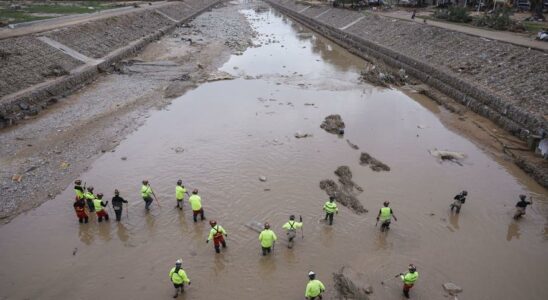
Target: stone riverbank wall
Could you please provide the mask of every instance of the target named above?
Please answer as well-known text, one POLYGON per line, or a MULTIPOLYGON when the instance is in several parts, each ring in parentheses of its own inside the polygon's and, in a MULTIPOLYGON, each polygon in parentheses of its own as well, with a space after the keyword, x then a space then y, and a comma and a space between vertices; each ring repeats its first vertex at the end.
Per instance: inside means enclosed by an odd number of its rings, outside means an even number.
POLYGON ((222 1, 219 0, 186 0, 181 2, 174 2, 161 7, 137 11, 82 23, 62 28, 30 35, 0 40, 0 128, 9 126, 29 115, 35 115, 50 104, 57 102, 57 98, 70 92, 97 77, 100 72, 108 68, 114 63, 137 52, 148 43, 157 39, 181 23, 185 22, 222 1))
POLYGON ((423 24, 389 18, 362 12, 333 8, 329 6, 312 6, 292 0, 265 0, 277 9, 314 30, 330 38, 364 58, 371 57, 378 59, 392 67, 405 70, 408 74, 437 89, 476 112, 494 121, 501 127, 524 140, 531 134, 538 134, 540 130, 548 131, 548 53, 511 44, 465 34, 423 24))

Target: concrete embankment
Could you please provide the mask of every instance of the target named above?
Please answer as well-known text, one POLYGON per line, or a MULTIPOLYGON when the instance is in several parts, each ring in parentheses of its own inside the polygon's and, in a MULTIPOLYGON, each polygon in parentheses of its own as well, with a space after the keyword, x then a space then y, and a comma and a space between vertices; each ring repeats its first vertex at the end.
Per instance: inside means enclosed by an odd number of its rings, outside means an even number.
POLYGON ((155 40, 179 24, 188 20, 220 2, 220 0, 188 0, 183 2, 174 2, 164 6, 100 19, 30 35, 10 38, 0 40, 0 61, 1 65, 0 82, 0 128, 9 126, 28 115, 35 115, 50 104, 57 102, 58 98, 80 87, 94 78, 102 71, 110 67, 113 63, 133 54, 151 41, 155 40))
POLYGON ((366 58, 370 57, 380 60, 394 68, 403 68, 410 75, 437 89, 478 113, 492 120, 506 130, 524 140, 533 134, 548 130, 548 54, 542 51, 529 49, 511 44, 482 38, 431 26, 326 6, 311 6, 291 0, 265 0, 279 10, 346 47, 357 54, 366 58))

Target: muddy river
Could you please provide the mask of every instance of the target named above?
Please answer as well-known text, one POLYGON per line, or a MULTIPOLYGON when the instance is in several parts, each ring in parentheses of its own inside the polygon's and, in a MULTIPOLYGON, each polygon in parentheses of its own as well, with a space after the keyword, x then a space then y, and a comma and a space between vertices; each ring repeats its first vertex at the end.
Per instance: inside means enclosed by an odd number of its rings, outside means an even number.
POLYGON ((374 291, 371 299, 400 299, 400 283, 394 279, 383 286, 379 282, 405 270, 408 263, 417 265, 421 277, 412 292, 413 299, 445 299, 442 283, 452 281, 465 289, 458 299, 548 299, 548 238, 546 192, 521 172, 493 159, 467 138, 446 127, 439 119, 454 117, 432 103, 396 89, 379 89, 357 80, 364 62, 341 48, 270 9, 254 10, 242 6, 242 11, 258 34, 251 49, 230 58, 221 69, 237 79, 205 83, 175 100, 163 110, 152 112, 144 125, 121 142, 114 152, 106 152, 80 178, 110 199, 115 188, 131 203, 121 222, 97 223, 94 216, 89 224, 79 225, 72 209, 73 194, 72 185, 54 199, 0 227, 0 299, 170 299, 173 291, 167 274, 177 258, 183 258, 183 265, 193 283, 181 299, 303 299, 308 270, 314 270, 327 287, 327 299, 336 298, 331 274, 346 264, 365 274, 374 291), (365 189, 357 197, 370 212, 360 216, 341 206, 332 228, 320 221, 326 194, 319 187, 320 179, 335 179, 334 170, 339 166, 349 165, 355 182, 365 189), (195 225, 187 202, 183 211, 175 210, 174 187, 180 177, 188 188, 199 188, 207 218, 217 220, 228 232, 228 251, 216 255, 211 244, 205 244, 210 225, 202 221, 195 225), (290 214, 303 215, 304 239, 299 235, 294 249, 288 250, 280 240, 272 256, 262 258, 256 233, 243 225, 251 221, 270 222, 281 240, 285 237, 281 227, 290 214), (389 200, 398 220, 386 236, 375 227, 375 215, 384 200, 389 200), (343 138, 324 132, 319 126, 326 115, 340 113, 347 127, 343 138), (154 205, 147 214, 139 193, 141 179, 149 179, 163 206, 154 205), (513 207, 520 192, 534 196, 535 202, 523 220, 512 221, 513 207), (464 152, 467 156, 462 165, 439 161, 427 151, 435 148, 464 152), (375 172, 358 162, 362 150, 392 167, 389 172, 375 172), (452 197, 465 188, 470 193, 459 217, 448 214, 452 197), (313 135, 300 140, 293 137, 297 131, 313 135), (359 146, 360 150, 351 149, 346 139, 359 146))

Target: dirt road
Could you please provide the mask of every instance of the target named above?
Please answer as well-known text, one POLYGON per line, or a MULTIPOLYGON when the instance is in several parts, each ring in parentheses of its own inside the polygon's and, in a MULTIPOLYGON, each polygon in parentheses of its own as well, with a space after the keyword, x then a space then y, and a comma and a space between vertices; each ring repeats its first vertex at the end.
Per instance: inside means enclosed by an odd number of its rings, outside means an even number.
POLYGON ((491 155, 491 149, 479 141, 484 137, 447 110, 411 90, 376 88, 357 79, 364 61, 262 4, 245 2, 216 9, 150 46, 138 58, 118 67, 119 73, 105 76, 39 118, 1 134, 2 158, 12 152, 17 154, 1 163, 26 169, 39 159, 50 163, 39 163, 19 184, 3 183, 2 195, 46 194, 58 182, 64 182, 64 190, 55 198, 0 227, 0 297, 8 299, 96 299, 98 288, 111 299, 169 299, 173 289, 166 274, 179 256, 193 284, 181 299, 302 299, 309 269, 314 270, 327 287, 326 299, 336 299, 331 274, 347 264, 363 272, 374 290, 372 299, 400 299, 400 286, 397 280, 383 286, 379 281, 405 270, 408 263, 415 263, 422 275, 411 295, 416 299, 445 299, 441 284, 451 280, 465 289, 458 299, 544 299, 548 296, 546 251, 547 192, 501 156, 491 155), (90 224, 79 225, 72 209, 73 193, 70 181, 78 177, 109 198, 116 187, 131 204, 121 223, 97 223, 93 216, 90 224), (342 207, 331 228, 320 221, 325 194, 318 186, 322 178, 337 179, 333 171, 344 164, 351 169, 352 180, 364 190, 355 195, 370 212, 360 215, 342 207), (173 208, 175 183, 180 177, 189 189, 199 188, 207 218, 217 220, 229 232, 228 249, 218 256, 206 241, 209 226, 204 222, 193 224, 188 202, 182 212, 173 208), (281 227, 290 214, 303 215, 305 239, 299 238, 291 251, 278 244, 271 257, 261 257, 256 233, 244 226, 251 221, 270 222, 281 240, 285 238, 281 227), (375 226, 375 214, 384 200, 389 200, 399 220, 385 236, 375 226), (138 191, 143 178, 149 179, 162 205, 146 213, 138 191), (516 198, 521 192, 534 196, 535 202, 523 220, 514 223, 511 218, 516 198), (344 138, 324 131, 319 125, 330 114, 340 114, 346 125, 344 138), (458 164, 439 160, 427 151, 435 149, 465 152, 466 158, 458 164), (390 166, 390 171, 376 172, 360 164, 360 152, 365 152, 390 166), (470 195, 459 216, 448 213, 452 196, 466 188, 470 195), (219 78, 216 66, 236 79, 205 82, 212 74, 219 78), (308 133, 313 136, 296 140, 295 132, 308 133), (192 47, 180 38, 192 38, 192 47), (349 146, 346 139, 359 147, 359 151, 349 146), (60 161, 71 163, 62 171, 60 161), (107 94, 113 100, 98 102, 107 94), (253 45, 246 49, 249 38, 253 45))

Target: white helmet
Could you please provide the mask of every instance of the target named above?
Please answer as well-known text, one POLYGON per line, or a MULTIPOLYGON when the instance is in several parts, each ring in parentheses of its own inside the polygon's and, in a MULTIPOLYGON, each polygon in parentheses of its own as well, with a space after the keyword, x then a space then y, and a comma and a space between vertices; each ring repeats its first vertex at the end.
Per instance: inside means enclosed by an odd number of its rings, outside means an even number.
POLYGON ((312 271, 311 270, 308 274, 309 276, 314 275, 316 274, 312 271))
POLYGON ((177 265, 181 265, 182 263, 182 258, 179 258, 176 262, 177 265))

